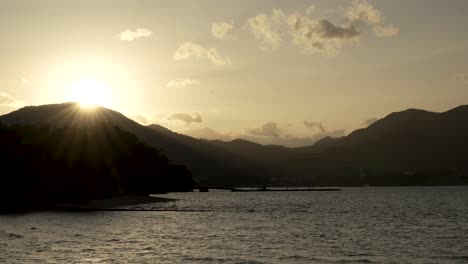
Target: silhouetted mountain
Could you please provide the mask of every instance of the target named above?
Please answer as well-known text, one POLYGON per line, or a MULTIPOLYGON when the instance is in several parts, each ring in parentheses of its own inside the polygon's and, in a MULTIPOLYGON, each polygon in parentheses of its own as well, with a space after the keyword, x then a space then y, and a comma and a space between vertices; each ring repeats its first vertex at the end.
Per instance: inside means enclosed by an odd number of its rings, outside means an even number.
POLYGON ((468 183, 468 115, 468 106, 461 106, 444 113, 434 113, 426 111, 413 109, 391 114, 366 128, 357 130, 345 137, 337 138, 324 138, 312 146, 289 149, 273 149, 265 146, 239 141, 224 142, 216 141, 210 142, 241 155, 270 164, 285 174, 275 180, 280 183, 300 185, 304 184, 325 185, 439 185, 448 184, 464 184, 468 183))
POLYGON ((48 125, 28 125, 0 126, 0 167, 2 168, 0 194, 0 212, 4 211, 26 209, 49 205, 56 202, 72 202, 92 199, 111 198, 117 196, 132 194, 147 194, 171 191, 192 191, 194 183, 189 172, 184 166, 170 164, 167 158, 155 149, 147 146, 142 143, 133 135, 107 123, 75 125, 59 128, 48 125))
MULTIPOLYGON (((162 144, 163 147, 158 147, 172 159, 188 166, 192 171, 196 180, 201 184, 231 186, 234 185, 260 185, 269 183, 269 179, 278 174, 278 172, 267 164, 254 160, 240 152, 233 151, 211 143, 210 141, 195 139, 191 137, 173 132, 163 127, 154 124, 147 127, 153 132, 153 137, 166 136, 166 144, 162 144)), ((156 146, 162 146, 157 143, 152 143, 156 146)))
MULTIPOLYGON (((91 115, 92 119, 104 120, 134 134, 144 142, 159 149, 168 156, 171 161, 186 165, 193 173, 195 179, 202 184, 221 185, 365 185, 425 185, 466 184, 468 171, 468 106, 461 106, 444 113, 436 113, 412 109, 388 115, 364 129, 357 130, 347 136, 339 138, 324 138, 312 146, 297 148, 289 148, 278 146, 266 146, 243 140, 224 141, 214 140, 200 140, 176 133, 157 125, 144 127, 128 119, 119 113, 103 108, 91 115)), ((71 118, 66 113, 73 109, 72 104, 63 104, 22 109, 0 118, 3 123, 42 123, 60 124, 64 122, 57 120, 65 116, 68 124, 74 119, 82 120, 85 113, 75 114, 77 118, 71 118)))
POLYGON ((401 112, 393 113, 364 129, 357 130, 345 137, 336 139, 327 139, 312 146, 298 149, 303 156, 299 162, 307 160, 309 165, 303 170, 320 171, 322 176, 328 176, 328 183, 337 183, 348 182, 350 184, 395 185, 431 184, 461 184, 466 182, 468 167, 468 106, 461 106, 444 113, 434 113, 421 110, 411 109, 401 112))
POLYGON ((167 156, 171 162, 186 165, 192 173, 195 180, 201 184, 231 185, 254 184, 265 184, 268 180, 268 176, 277 173, 267 166, 250 160, 203 141, 172 132, 162 127, 155 125, 145 127, 129 119, 117 112, 101 107, 89 111, 82 109, 75 103, 61 104, 27 107, 21 109, 0 117, 0 122, 7 124, 48 124, 59 127, 106 122, 119 127, 124 130, 134 134, 142 141, 150 146, 155 147, 167 156))

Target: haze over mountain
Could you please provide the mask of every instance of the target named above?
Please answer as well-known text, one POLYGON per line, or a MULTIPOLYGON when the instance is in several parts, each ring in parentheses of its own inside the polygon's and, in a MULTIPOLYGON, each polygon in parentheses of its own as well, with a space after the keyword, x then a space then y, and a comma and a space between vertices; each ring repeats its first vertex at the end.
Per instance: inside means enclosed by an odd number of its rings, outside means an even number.
POLYGON ((247 185, 424 185, 467 184, 468 162, 468 106, 461 106, 443 113, 436 113, 413 109, 391 114, 375 122, 365 129, 356 130, 348 136, 337 138, 324 138, 312 146, 297 148, 288 148, 280 146, 266 146, 239 139, 226 142, 217 140, 200 140, 176 133, 158 125, 142 126, 119 113, 105 108, 98 108, 94 111, 80 110, 75 103, 27 107, 0 117, 0 122, 7 124, 24 124, 45 123, 63 127, 78 123, 101 122, 108 122, 134 134, 145 143, 162 151, 173 162, 186 165, 193 173, 195 180, 202 184, 238 186, 247 185))
POLYGON ((345 130, 341 129, 340 130, 328 131, 323 130, 318 132, 319 133, 312 131, 312 135, 305 135, 301 136, 284 133, 281 129, 280 130, 275 122, 275 126, 274 131, 268 131, 268 128, 261 128, 266 131, 259 131, 259 128, 253 129, 244 133, 220 133, 213 129, 207 127, 184 130, 177 131, 178 133, 199 139, 219 140, 224 141, 230 141, 236 139, 241 139, 264 145, 280 145, 292 148, 313 145, 318 141, 326 137, 340 137, 345 136, 345 130))

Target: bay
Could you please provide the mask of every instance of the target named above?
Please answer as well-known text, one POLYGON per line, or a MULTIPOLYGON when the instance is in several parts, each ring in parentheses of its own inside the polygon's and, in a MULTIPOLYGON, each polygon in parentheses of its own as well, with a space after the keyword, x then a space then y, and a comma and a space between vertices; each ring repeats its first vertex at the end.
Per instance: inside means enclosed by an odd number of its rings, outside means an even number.
POLYGON ((383 188, 366 187, 362 188, 346 188, 338 192, 242 192, 177 193, 157 196, 176 200, 171 202, 122 207, 132 209, 159 210, 136 212, 86 212, 76 213, 54 212, 40 212, 17 215, 0 215, 0 263, 7 263, 468 263, 468 187, 405 187, 383 188))

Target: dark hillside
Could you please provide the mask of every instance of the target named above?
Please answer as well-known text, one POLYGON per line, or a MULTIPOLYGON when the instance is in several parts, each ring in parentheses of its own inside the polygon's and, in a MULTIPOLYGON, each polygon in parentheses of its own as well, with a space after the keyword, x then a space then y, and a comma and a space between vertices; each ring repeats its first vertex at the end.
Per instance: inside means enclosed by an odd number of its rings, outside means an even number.
POLYGON ((2 204, 1 208, 23 208, 43 206, 57 202, 68 201, 72 202, 88 199, 99 199, 131 194, 140 195, 173 191, 191 191, 194 183, 189 172, 183 166, 170 164, 168 159, 160 152, 143 144, 133 135, 107 123, 56 128, 46 125, 17 125, 9 127, 4 126, 0 127, 0 164, 2 168, 0 198, 2 204))

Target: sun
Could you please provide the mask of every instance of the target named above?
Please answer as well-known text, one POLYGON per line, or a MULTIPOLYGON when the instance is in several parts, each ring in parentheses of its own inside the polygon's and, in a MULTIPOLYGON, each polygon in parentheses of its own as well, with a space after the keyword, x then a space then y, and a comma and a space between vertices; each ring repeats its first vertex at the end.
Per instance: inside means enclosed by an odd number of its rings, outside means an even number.
POLYGON ((74 83, 70 86, 69 99, 71 101, 79 103, 83 108, 94 108, 98 106, 111 107, 112 100, 111 91, 109 87, 103 82, 99 80, 91 79, 85 80, 80 80, 74 83))

